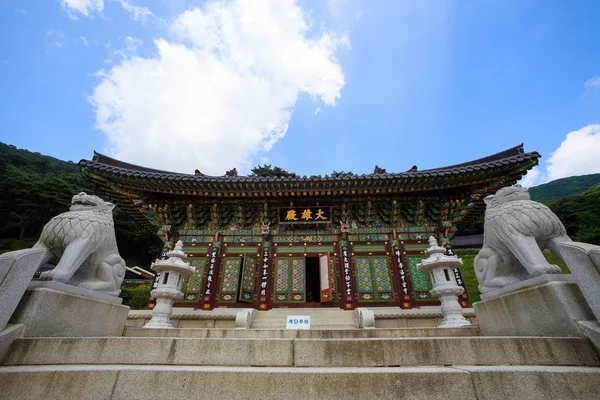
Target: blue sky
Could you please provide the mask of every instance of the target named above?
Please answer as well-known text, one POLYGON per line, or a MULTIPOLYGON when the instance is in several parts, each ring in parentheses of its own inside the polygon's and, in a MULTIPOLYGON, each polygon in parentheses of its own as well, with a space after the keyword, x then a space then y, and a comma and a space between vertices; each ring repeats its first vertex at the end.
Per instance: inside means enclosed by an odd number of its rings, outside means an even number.
POLYGON ((237 1, 84 0, 10 1, 0 2, 0 98, 0 141, 67 160, 90 159, 94 150, 145 166, 192 173, 195 168, 217 176, 236 166, 241 173, 265 162, 308 176, 342 170, 370 174, 376 164, 390 172, 406 170, 416 164, 421 170, 480 158, 524 142, 526 151, 536 150, 543 155, 539 168, 527 176, 527 185, 567 176, 600 172, 600 40, 600 3, 593 1, 490 0, 486 1, 403 1, 315 0, 237 1))

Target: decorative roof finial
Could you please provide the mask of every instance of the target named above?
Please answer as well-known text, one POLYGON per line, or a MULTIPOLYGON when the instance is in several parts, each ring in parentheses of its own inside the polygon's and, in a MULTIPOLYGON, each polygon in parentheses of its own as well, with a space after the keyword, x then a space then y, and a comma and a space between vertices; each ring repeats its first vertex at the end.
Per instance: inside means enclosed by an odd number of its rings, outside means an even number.
POLYGON ((438 246, 438 243, 435 237, 434 236, 430 236, 429 239, 429 245, 430 247, 434 247, 438 246))
POLYGON ((169 258, 174 257, 178 258, 183 259, 187 258, 187 256, 183 251, 183 243, 180 239, 175 245, 174 249, 168 252, 167 255, 169 258))

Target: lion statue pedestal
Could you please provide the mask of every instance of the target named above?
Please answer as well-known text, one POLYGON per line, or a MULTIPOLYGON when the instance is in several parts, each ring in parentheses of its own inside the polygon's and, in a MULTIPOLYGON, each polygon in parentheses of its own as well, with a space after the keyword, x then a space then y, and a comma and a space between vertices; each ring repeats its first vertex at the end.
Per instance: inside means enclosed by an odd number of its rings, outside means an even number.
POLYGON ((482 301, 473 305, 483 335, 558 336, 583 336, 578 321, 595 320, 594 315, 582 293, 574 276, 562 274, 559 267, 548 263, 542 251, 548 250, 565 262, 573 271, 572 264, 580 261, 568 257, 565 250, 575 244, 566 234, 565 228, 557 216, 545 205, 531 200, 527 189, 517 185, 500 189, 497 193, 484 199, 487 206, 485 215, 483 247, 475 259, 474 266, 482 301))
POLYGON ((120 305, 122 299, 118 297, 126 266, 117 249, 112 212, 115 205, 83 192, 73 196, 70 210, 51 219, 44 227, 37 243, 30 249, 25 249, 0 255, 0 271, 21 271, 21 279, 6 277, 0 287, 2 295, 12 298, 11 308, 1 307, 11 317, 10 322, 14 324, 25 324, 24 336, 112 336, 121 334, 130 308, 120 305), (54 257, 60 258, 54 269, 41 273, 39 281, 30 282, 34 271, 54 257))

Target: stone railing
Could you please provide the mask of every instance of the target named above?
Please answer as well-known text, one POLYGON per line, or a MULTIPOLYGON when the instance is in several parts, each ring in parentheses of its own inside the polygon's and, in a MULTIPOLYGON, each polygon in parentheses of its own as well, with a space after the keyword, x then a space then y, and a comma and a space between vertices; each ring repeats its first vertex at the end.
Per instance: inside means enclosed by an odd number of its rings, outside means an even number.
MULTIPOLYGON (((381 309, 373 308, 375 319, 375 328, 400 328, 433 327, 440 326, 443 316, 440 307, 436 307, 431 309, 409 309, 389 308, 381 309)), ((473 324, 477 324, 473 308, 462 309, 463 316, 473 324)))
MULTIPOLYGON (((202 310, 194 311, 190 309, 184 310, 175 309, 171 318, 172 326, 178 328, 235 328, 236 309, 201 311, 202 310)), ((152 315, 152 310, 133 310, 129 312, 126 325, 131 326, 141 327, 151 319, 152 315)))

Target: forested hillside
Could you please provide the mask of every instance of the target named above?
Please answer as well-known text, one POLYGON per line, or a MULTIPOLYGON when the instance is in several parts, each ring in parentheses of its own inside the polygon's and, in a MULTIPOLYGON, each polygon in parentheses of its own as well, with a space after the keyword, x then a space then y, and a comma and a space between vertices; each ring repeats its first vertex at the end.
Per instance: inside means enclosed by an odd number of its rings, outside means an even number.
POLYGON ((551 182, 530 188, 529 190, 532 200, 547 203, 553 202, 565 197, 579 194, 593 187, 600 185, 600 174, 591 174, 589 175, 575 176, 566 178, 558 179, 551 182))
MULTIPOLYGON (((71 199, 73 195, 82 191, 94 193, 90 183, 84 179, 77 164, 19 149, 13 146, 0 143, 0 206, 0 253, 7 251, 30 246, 35 242, 46 222, 52 217, 69 209, 71 199)), ((117 207, 114 212, 116 237, 121 254, 129 266, 139 265, 143 267, 149 267, 150 262, 160 253, 161 242, 148 232, 141 230, 117 207)))
MULTIPOLYGON (((600 174, 577 176, 559 179, 545 184, 529 188, 529 192, 532 200, 543 202, 554 211, 564 224, 569 236, 575 240, 591 243, 600 244, 600 174)), ((483 233, 484 220, 483 215, 470 226, 459 233, 461 235, 473 235, 483 233)))
POLYGON ((565 197, 551 204, 550 207, 559 217, 563 223, 569 236, 575 240, 600 245, 600 186, 596 186, 578 195, 565 197))
POLYGON ((532 200, 543 202, 548 205, 561 220, 565 227, 569 236, 574 240, 596 244, 600 244, 600 173, 559 179, 545 184, 530 188, 529 190, 532 200))

